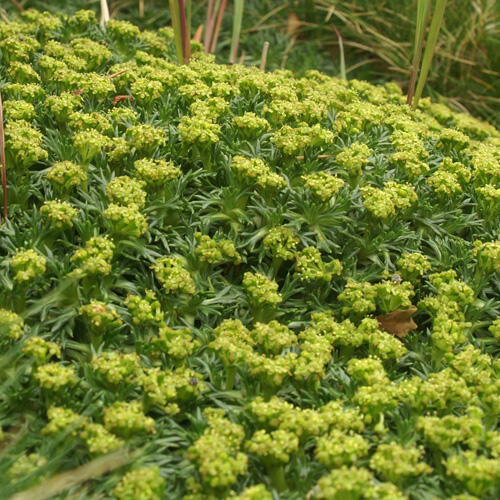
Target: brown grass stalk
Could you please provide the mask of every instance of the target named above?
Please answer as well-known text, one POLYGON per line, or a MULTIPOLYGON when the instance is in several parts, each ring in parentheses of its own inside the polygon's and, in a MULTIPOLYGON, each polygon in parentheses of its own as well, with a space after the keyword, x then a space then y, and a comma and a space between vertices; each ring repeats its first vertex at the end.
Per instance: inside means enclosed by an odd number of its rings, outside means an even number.
POLYGON ((227 3, 227 0, 222 0, 219 10, 216 23, 215 30, 213 34, 211 43, 210 48, 210 53, 214 53, 215 51, 218 39, 222 21, 226 7, 227 3))
POLYGON ((39 485, 12 496, 10 500, 47 500, 73 487, 124 466, 133 460, 133 456, 128 453, 124 450, 119 451, 97 458, 86 464, 69 471, 58 474, 39 485))
POLYGON ((1 174, 1 179, 3 191, 4 209, 3 214, 5 222, 8 217, 7 191, 7 177, 5 155, 5 143, 3 112, 3 105, 1 96, 0 92, 0 152, 1 174))

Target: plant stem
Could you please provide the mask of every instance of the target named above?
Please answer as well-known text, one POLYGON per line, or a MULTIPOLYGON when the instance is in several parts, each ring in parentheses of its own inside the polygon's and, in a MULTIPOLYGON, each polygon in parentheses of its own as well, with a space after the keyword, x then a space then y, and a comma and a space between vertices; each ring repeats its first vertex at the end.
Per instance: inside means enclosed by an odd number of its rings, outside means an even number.
POLYGON ((232 365, 228 365, 230 366, 226 366, 226 380, 225 389, 227 390, 231 390, 234 388, 236 373, 236 367, 232 365))
POLYGON ((283 465, 271 465, 273 466, 268 466, 267 471, 273 487, 279 492, 283 491, 288 489, 284 473, 284 469, 283 465))

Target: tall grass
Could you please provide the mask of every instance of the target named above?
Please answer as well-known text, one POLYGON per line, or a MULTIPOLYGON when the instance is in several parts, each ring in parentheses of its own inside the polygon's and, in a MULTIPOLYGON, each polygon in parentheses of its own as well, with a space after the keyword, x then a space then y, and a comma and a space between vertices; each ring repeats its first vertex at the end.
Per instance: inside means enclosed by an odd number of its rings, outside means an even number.
MULTIPOLYGON (((447 0, 437 0, 434 11, 424 52, 421 71, 419 76, 414 98, 412 105, 416 107, 420 98, 429 73, 437 41, 444 15, 447 0)), ((425 9, 424 21, 428 14, 430 7, 428 0, 420 0, 419 3, 426 4, 421 10, 419 7, 419 11, 425 9)), ((420 45, 422 42, 420 39, 419 41, 420 45)))
POLYGON ((233 27, 231 42, 230 55, 230 62, 234 64, 236 62, 239 45, 242 24, 243 18, 244 4, 244 0, 234 0, 233 27))

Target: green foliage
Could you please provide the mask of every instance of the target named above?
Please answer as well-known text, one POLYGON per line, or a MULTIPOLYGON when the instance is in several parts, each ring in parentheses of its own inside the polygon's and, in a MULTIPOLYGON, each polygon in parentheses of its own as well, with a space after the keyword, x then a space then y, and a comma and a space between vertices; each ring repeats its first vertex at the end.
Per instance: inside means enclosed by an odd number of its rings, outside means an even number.
POLYGON ((489 500, 499 497, 500 441, 499 321, 500 315, 499 247, 500 133, 493 127, 422 98, 414 111, 396 87, 330 78, 316 71, 301 77, 287 71, 267 73, 240 65, 218 66, 211 56, 195 51, 189 65, 177 65, 172 31, 145 32, 115 21, 103 32, 89 13, 68 18, 29 11, 23 21, 0 24, 1 51, 0 84, 6 105, 9 217, 0 227, 0 371, 0 477, 6 498, 124 446, 131 451, 129 466, 98 475, 62 495, 126 498, 216 499, 319 498, 350 499, 459 498, 469 494, 489 500), (380 318, 413 314, 417 327, 400 340, 380 318), (139 99, 114 99, 137 92, 139 99))

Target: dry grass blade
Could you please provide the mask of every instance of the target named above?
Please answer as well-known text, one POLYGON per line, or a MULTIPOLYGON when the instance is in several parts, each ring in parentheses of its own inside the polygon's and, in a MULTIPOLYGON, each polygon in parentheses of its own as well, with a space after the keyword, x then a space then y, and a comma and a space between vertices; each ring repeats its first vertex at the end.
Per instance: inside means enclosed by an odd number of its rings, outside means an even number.
POLYGON ((8 217, 7 192, 7 175, 6 171, 5 150, 5 140, 4 129, 3 122, 4 124, 3 115, 3 105, 1 96, 0 92, 0 151, 1 173, 1 179, 3 191, 4 209, 3 217, 6 221, 8 217))
POLYGON ((96 459, 75 469, 57 475, 39 485, 17 494, 11 497, 10 500, 47 500, 67 490, 84 482, 103 475, 121 467, 131 462, 135 458, 124 450, 118 451, 96 459))
POLYGON ((11 0, 11 2, 16 9, 21 13, 25 12, 24 11, 24 9, 22 5, 16 0, 11 0))
POLYGON ((100 22, 101 28, 103 28, 104 29, 107 23, 110 19, 109 9, 108 5, 107 0, 101 0, 100 4, 101 6, 101 17, 100 22))
POLYGON ((260 67, 261 71, 265 71, 266 66, 267 62, 267 58, 268 54, 269 46, 270 45, 268 41, 266 41, 263 46, 263 48, 261 56, 260 67))
POLYGON ((142 18, 144 17, 144 0, 139 0, 139 17, 142 18))
POLYGON ((197 29, 193 37, 193 41, 197 42, 201 42, 203 34, 204 29, 204 25, 202 24, 200 24, 197 29))

